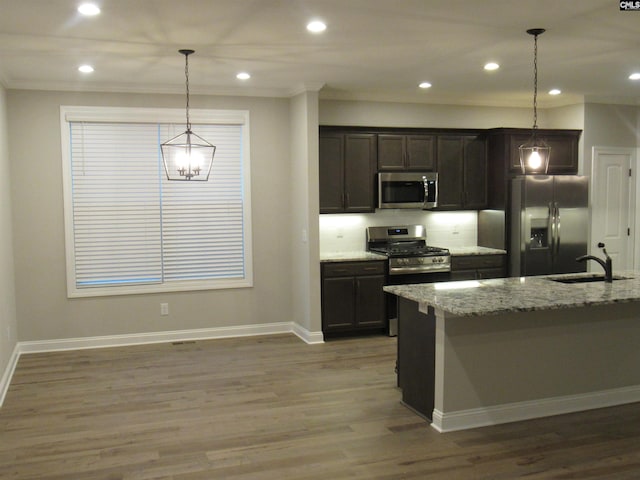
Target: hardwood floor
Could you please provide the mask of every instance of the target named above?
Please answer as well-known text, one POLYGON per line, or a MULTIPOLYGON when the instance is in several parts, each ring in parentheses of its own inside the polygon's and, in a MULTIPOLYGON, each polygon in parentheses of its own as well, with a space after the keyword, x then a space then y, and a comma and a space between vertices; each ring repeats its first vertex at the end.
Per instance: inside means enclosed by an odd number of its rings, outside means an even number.
POLYGON ((0 413, 0 478, 25 480, 208 479, 252 480, 271 479, 446 479, 640 479, 640 404, 439 435, 422 419, 400 404, 400 393, 395 387, 395 339, 382 336, 332 341, 322 345, 307 345, 292 335, 273 336, 23 355, 0 413))

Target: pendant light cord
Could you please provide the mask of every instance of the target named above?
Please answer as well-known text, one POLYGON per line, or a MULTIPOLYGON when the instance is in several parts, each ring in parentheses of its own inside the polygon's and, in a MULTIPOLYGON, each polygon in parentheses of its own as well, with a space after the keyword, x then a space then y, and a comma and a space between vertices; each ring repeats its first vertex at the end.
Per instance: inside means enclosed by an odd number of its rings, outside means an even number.
POLYGON ((188 59, 189 53, 185 53, 185 67, 186 89, 186 125, 187 131, 191 132, 191 126, 189 112, 189 80, 188 59))
POLYGON ((538 77, 537 56, 537 50, 538 52, 537 41, 538 36, 537 33, 534 37, 534 93, 533 100, 534 118, 534 122, 533 126, 534 132, 538 128, 537 125, 537 86, 538 88, 537 81, 538 77))

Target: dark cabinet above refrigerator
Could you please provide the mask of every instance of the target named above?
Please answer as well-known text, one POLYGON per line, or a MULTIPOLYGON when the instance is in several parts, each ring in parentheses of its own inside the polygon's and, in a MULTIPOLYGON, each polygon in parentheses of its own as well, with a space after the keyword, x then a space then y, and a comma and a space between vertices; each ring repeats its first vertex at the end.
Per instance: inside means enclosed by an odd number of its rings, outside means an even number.
MULTIPOLYGON (((513 176, 521 174, 519 159, 519 146, 526 142, 531 134, 531 129, 502 128, 488 129, 488 179, 489 183, 488 194, 488 208, 493 209, 504 210, 508 208, 509 196, 509 181, 513 176)), ((581 130, 572 130, 538 129, 538 135, 551 146, 550 162, 547 174, 552 175, 573 175, 578 173, 578 149, 581 130)))

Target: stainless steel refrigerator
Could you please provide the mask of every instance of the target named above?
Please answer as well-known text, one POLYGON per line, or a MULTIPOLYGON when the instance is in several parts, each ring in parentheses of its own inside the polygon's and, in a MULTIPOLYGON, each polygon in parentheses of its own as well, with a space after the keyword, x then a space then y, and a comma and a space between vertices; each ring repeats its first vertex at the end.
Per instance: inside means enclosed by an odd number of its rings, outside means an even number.
POLYGON ((521 276, 581 272, 586 271, 586 262, 576 262, 576 258, 587 253, 589 216, 588 207, 588 177, 573 175, 531 175, 517 177, 512 180, 511 200, 510 261, 510 276, 521 276))

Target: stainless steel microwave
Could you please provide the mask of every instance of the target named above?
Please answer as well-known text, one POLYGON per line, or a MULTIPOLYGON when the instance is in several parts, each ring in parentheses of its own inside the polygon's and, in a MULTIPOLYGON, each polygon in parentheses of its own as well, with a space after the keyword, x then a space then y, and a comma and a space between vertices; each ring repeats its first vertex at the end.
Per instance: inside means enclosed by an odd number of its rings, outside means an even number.
POLYGON ((429 209, 437 207, 438 189, 438 174, 433 172, 384 172, 378 174, 378 208, 383 209, 429 209))

